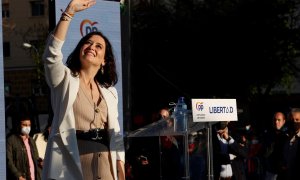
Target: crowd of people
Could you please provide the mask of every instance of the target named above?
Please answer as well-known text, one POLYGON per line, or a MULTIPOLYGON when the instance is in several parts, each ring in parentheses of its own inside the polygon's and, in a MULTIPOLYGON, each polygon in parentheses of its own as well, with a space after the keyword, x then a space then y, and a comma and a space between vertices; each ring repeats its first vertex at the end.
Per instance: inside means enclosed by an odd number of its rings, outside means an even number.
MULTIPOLYGON (((300 108, 292 108, 289 113, 279 112, 274 112, 274 116, 270 118, 270 126, 259 132, 251 122, 244 123, 242 127, 235 121, 218 122, 212 126, 213 158, 213 176, 215 180, 277 180, 294 179, 300 175, 297 169, 297 163, 300 159, 300 108)), ((148 179, 157 179, 170 180, 181 179, 184 175, 183 170, 185 165, 182 159, 184 137, 171 135, 165 135, 167 136, 140 138, 136 145, 131 144, 130 151, 126 151, 126 172, 124 172, 125 179, 129 180, 148 179)), ((32 116, 25 112, 16 116, 15 121, 18 126, 7 138, 7 179, 17 179, 21 180, 26 179, 41 179, 47 144, 51 128, 50 122, 41 133, 31 134, 31 122, 32 116)), ((196 132, 190 132, 188 138, 189 166, 189 176, 190 180, 198 180, 207 179, 208 174, 207 153, 207 133, 206 129, 202 129, 196 132)), ((171 113, 166 107, 159 111, 159 118, 165 120, 168 127, 172 127, 171 113)))
MULTIPOLYGON (((213 171, 211 175, 216 180, 274 180, 297 179, 300 175, 296 168, 300 157, 300 108, 293 108, 288 112, 274 112, 274 115, 267 120, 270 125, 267 127, 258 127, 250 121, 242 123, 238 121, 219 122, 212 125, 212 141, 213 152, 207 152, 207 129, 202 129, 196 132, 189 132, 188 144, 189 160, 189 178, 192 180, 200 180, 208 178, 208 168, 207 157, 208 153, 213 153, 213 171)), ((152 140, 150 147, 143 146, 143 141, 139 141, 139 147, 143 147, 143 153, 137 148, 133 147, 137 152, 148 157, 146 167, 139 163, 138 166, 131 164, 132 160, 137 160, 136 156, 127 156, 126 163, 130 170, 127 177, 130 180, 142 179, 140 177, 151 177, 147 174, 157 174, 156 177, 163 180, 172 179, 179 179, 183 177, 182 169, 184 164, 180 159, 183 154, 181 143, 182 141, 179 136, 161 136, 159 142, 159 138, 152 140), (150 153, 146 149, 152 147, 155 144, 161 143, 159 148, 154 151, 161 151, 157 155, 157 157, 149 156, 144 152, 150 153), (138 167, 142 167, 148 171, 141 172, 138 167), (135 177, 135 172, 139 173, 138 177, 135 177), (153 169, 153 167, 160 167, 160 169, 153 169), (182 170, 177 170, 179 166, 182 170)), ((166 120, 169 125, 171 121, 169 117, 171 113, 166 113, 166 107, 159 111, 160 115, 159 117, 166 120)))

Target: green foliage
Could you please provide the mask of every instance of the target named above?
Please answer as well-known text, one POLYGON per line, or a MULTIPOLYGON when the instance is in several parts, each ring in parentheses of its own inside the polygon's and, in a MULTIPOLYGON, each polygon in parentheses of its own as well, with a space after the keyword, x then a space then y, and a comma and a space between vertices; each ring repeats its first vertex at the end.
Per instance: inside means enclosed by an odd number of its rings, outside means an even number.
POLYGON ((35 80, 37 85, 42 87, 43 88, 47 87, 46 83, 45 82, 45 78, 44 69, 42 61, 42 56, 45 46, 46 38, 48 37, 49 31, 48 33, 48 28, 46 25, 40 24, 34 24, 34 25, 22 31, 15 33, 21 35, 24 43, 25 41, 33 46, 30 48, 25 49, 33 60, 35 64, 37 73, 36 76, 36 80, 35 80))
MULTIPOLYGON (((199 92, 205 95, 222 95, 227 94, 252 97, 264 95, 271 95, 275 87, 284 87, 287 93, 289 93, 298 72, 297 61, 299 57, 300 43, 299 14, 299 1, 295 0, 227 0, 223 1, 215 0, 196 0, 170 1, 141 1, 132 4, 132 30, 133 46, 132 56, 134 61, 141 66, 150 63, 152 67, 160 69, 160 74, 164 74, 166 78, 192 96, 199 96, 199 92), (196 84, 188 85, 187 80, 196 77, 194 73, 199 73, 198 83, 202 83, 201 89, 195 88, 196 84)), ((136 73, 146 73, 135 69, 136 73)))

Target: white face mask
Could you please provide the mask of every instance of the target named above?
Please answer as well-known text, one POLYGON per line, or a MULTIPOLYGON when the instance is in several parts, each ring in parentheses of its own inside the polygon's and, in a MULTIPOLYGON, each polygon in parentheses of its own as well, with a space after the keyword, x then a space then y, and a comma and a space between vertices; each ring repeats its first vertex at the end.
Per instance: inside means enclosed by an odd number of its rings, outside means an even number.
POLYGON ((248 132, 249 129, 250 131, 251 125, 247 125, 245 128, 248 132))
POLYGON ((29 126, 25 127, 21 127, 23 128, 21 130, 22 134, 27 135, 29 135, 30 131, 31 131, 31 127, 29 126))

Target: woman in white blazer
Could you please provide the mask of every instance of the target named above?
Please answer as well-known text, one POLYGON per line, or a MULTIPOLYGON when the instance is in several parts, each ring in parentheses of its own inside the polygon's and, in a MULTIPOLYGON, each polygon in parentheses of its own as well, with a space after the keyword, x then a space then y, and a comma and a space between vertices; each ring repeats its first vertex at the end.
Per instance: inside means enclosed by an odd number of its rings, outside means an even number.
POLYGON ((118 118, 118 95, 114 86, 117 82, 117 76, 114 57, 111 45, 107 38, 100 32, 92 32, 82 38, 67 60, 66 65, 62 62, 63 56, 61 51, 72 17, 78 12, 87 9, 95 4, 96 0, 72 0, 62 14, 61 18, 53 32, 49 35, 43 56, 46 79, 51 91, 51 101, 54 114, 50 135, 48 139, 43 171, 43 180, 49 179, 64 180, 79 180, 100 179, 125 180, 124 166, 125 158, 123 138, 120 129, 118 118))

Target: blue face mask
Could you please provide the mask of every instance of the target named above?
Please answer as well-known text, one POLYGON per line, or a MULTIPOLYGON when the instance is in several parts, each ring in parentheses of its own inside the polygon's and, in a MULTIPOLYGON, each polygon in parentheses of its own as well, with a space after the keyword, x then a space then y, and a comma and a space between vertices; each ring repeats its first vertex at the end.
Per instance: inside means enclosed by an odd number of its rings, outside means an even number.
POLYGON ((21 130, 22 134, 27 135, 29 135, 30 131, 31 131, 31 127, 29 126, 25 127, 21 127, 23 128, 21 130))

